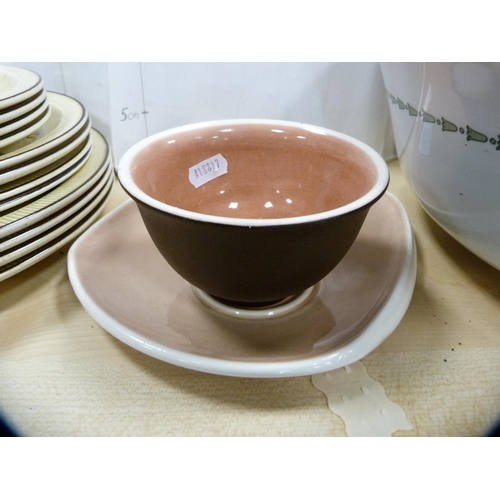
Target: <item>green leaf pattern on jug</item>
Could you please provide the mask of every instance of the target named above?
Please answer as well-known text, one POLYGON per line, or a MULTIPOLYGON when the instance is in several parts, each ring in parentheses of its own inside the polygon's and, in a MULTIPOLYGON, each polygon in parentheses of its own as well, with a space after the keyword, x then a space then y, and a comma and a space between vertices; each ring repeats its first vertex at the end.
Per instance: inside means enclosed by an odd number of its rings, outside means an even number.
POLYGON ((408 103, 406 105, 402 99, 401 99, 388 92, 387 95, 393 105, 397 105, 400 110, 408 111, 409 115, 415 117, 419 117, 426 123, 431 123, 440 126, 443 132, 449 132, 453 133, 458 132, 462 134, 466 133, 466 140, 483 143, 489 142, 491 145, 496 146, 495 150, 500 151, 500 134, 497 139, 493 137, 488 139, 488 136, 478 131, 473 129, 468 125, 465 127, 460 127, 443 117, 437 119, 432 115, 422 109, 419 111, 408 103))

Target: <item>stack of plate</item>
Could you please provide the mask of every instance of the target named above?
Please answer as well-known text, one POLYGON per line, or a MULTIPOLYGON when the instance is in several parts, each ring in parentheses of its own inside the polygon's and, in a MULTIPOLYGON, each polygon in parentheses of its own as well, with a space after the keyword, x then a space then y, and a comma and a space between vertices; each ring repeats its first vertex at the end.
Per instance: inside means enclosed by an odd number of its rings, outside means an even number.
POLYGON ((12 143, 36 130, 48 120, 50 113, 47 97, 41 77, 33 72, 19 68, 0 66, 0 148, 12 143))
POLYGON ((73 98, 45 90, 42 79, 32 72, 12 67, 0 66, 0 281, 5 279, 27 268, 55 251, 80 234, 97 219, 110 193, 114 177, 110 148, 104 137, 91 127, 91 120, 85 107, 73 98))

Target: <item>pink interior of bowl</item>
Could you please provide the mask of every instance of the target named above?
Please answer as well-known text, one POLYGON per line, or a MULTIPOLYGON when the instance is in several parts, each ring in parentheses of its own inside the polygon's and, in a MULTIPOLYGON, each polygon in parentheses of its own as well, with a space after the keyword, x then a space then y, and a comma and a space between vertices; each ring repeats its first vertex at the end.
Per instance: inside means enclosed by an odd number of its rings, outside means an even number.
POLYGON ((296 217, 329 211, 354 202, 372 189, 378 178, 376 166, 367 153, 344 139, 312 131, 295 125, 273 124, 219 124, 181 131, 158 138, 132 158, 131 173, 135 184, 150 197, 169 205, 193 212, 233 218, 266 219, 296 217), (219 153, 228 161, 227 173, 195 188, 188 178, 188 169, 219 153))

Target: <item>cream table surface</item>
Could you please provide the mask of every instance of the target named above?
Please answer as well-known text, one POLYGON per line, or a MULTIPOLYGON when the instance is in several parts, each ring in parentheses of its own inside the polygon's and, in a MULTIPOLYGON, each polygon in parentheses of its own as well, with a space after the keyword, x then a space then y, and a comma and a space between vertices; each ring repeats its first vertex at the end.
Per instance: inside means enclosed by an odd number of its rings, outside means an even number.
MULTIPOLYGON (((240 379, 200 373, 177 367, 149 357, 123 344, 102 329, 85 311, 74 294, 66 270, 68 245, 45 260, 0 284, 0 411, 24 436, 346 436, 345 425, 342 419, 328 409, 325 395, 313 386, 310 377, 283 379, 240 379)), ((414 228, 418 254, 418 268, 415 292, 406 316, 392 335, 378 348, 362 360, 370 376, 382 384, 388 397, 404 409, 414 430, 394 432, 394 436, 482 436, 500 417, 500 272, 483 262, 451 238, 424 213, 410 189, 396 160, 389 163, 391 174, 390 191, 399 197, 408 211, 414 228)), ((117 183, 104 214, 128 199, 117 183)))

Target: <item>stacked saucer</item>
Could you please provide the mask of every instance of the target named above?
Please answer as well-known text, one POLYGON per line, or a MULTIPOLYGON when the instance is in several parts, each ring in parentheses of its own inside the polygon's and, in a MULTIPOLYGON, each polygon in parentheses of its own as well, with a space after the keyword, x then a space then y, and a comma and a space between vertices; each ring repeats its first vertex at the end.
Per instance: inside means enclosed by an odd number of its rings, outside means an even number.
POLYGON ((114 178, 110 147, 104 137, 91 127, 89 114, 83 105, 71 97, 46 91, 40 77, 26 70, 0 66, 0 281, 20 272, 52 253, 80 234, 96 220, 109 196, 114 178), (27 122, 37 124, 33 129, 31 125, 16 129, 15 141, 2 142, 2 126, 8 123, 12 128, 17 118, 24 120, 30 111, 37 115, 27 122), (41 118, 36 110, 40 106, 32 103, 39 98, 46 109, 41 118), (10 120, 1 122, 4 113, 9 113, 10 120))

